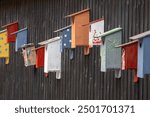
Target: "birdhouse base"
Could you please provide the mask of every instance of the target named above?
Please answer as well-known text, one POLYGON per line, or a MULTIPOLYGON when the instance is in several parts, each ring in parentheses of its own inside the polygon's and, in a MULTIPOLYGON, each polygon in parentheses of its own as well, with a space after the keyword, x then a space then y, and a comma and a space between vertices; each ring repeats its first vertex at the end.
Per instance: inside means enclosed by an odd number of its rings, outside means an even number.
POLYGON ((84 47, 84 55, 89 55, 90 51, 90 47, 89 46, 85 46, 87 47, 84 47))

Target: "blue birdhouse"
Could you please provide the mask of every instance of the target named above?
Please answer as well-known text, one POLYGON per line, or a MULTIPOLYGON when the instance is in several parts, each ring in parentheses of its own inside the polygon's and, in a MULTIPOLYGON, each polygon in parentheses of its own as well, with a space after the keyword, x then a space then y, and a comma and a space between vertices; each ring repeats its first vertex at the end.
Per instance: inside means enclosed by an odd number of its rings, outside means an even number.
POLYGON ((138 40, 138 69, 137 67, 138 71, 137 71, 138 73, 137 74, 139 78, 145 78, 143 77, 147 74, 150 74, 150 53, 149 55, 150 51, 150 46, 149 48, 150 44, 150 31, 146 31, 146 32, 136 35, 132 37, 129 38, 133 40, 138 40))
POLYGON ((59 34, 61 41, 61 52, 65 49, 69 49, 70 57, 70 59, 73 59, 74 51, 73 47, 72 49, 71 46, 71 41, 72 43, 71 37, 71 33, 72 29, 71 31, 71 25, 67 26, 63 28, 59 29, 53 32, 59 32, 59 34))
POLYGON ((59 35, 61 39, 61 49, 63 52, 63 49, 67 48, 71 48, 71 25, 66 27, 65 27, 55 31, 53 32, 59 32, 59 35))
POLYGON ((18 50, 19 49, 23 46, 21 45, 27 44, 27 36, 28 30, 29 29, 26 28, 22 29, 18 31, 11 34, 12 35, 16 34, 16 37, 15 48, 16 53, 18 50))

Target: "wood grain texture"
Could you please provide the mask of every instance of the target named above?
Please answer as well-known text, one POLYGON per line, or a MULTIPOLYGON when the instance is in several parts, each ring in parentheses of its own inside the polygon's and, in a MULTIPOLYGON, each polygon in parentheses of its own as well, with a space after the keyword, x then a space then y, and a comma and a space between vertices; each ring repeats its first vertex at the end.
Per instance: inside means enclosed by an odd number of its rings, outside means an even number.
MULTIPOLYGON (((37 69, 35 72, 33 66, 28 67, 24 67, 24 62, 22 57, 19 52, 17 54, 15 51, 15 43, 10 43, 10 56, 11 58, 9 63, 7 66, 2 60, 0 63, 0 99, 51 99, 49 100, 58 99, 125 99, 150 99, 150 77, 146 75, 144 79, 139 79, 138 83, 133 83, 133 77, 134 73, 130 70, 122 72, 122 76, 121 79, 114 79, 114 71, 108 71, 107 74, 100 72, 100 47, 94 47, 90 49, 90 56, 84 56, 83 51, 83 47, 77 47, 75 50, 74 59, 69 61, 69 50, 64 50, 62 53, 62 80, 56 80, 55 73, 50 73, 48 78, 44 78, 44 68, 37 69)), ((61 27, 69 26, 71 23, 69 18, 63 18, 68 14, 77 12, 90 7, 90 22, 103 17, 105 20, 105 31, 115 28, 119 26, 123 28, 123 38, 122 43, 129 42, 129 37, 150 30, 150 0, 43 0, 0 0, 0 26, 16 21, 20 22, 19 23, 19 29, 27 27, 29 32, 28 39, 29 43, 33 42, 37 46, 39 42, 58 36, 58 33, 52 33, 61 27)))

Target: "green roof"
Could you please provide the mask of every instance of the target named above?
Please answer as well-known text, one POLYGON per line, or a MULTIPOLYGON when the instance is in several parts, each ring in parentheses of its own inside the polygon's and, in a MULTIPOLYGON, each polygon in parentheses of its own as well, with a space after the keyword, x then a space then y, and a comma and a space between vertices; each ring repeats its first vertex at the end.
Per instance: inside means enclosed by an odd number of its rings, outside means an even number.
POLYGON ((106 32, 102 33, 99 37, 102 37, 107 36, 114 33, 119 31, 123 29, 119 27, 120 28, 115 28, 106 32))

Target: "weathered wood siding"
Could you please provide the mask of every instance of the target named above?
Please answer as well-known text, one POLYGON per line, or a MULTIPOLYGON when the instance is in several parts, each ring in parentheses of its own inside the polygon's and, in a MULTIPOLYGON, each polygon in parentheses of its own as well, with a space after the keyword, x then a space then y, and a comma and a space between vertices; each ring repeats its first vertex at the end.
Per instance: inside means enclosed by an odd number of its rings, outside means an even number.
MULTIPOLYGON (((43 71, 45 70, 41 69, 35 70, 34 67, 24 67, 23 57, 19 53, 15 53, 15 44, 11 42, 10 57, 10 61, 9 65, 5 65, 3 60, 0 61, 0 99, 150 99, 150 78, 140 79, 138 83, 136 84, 133 83, 133 72, 129 71, 123 71, 121 79, 114 79, 114 71, 109 71, 106 73, 100 73, 100 51, 99 47, 92 48, 89 56, 84 56, 83 49, 82 47, 78 47, 75 51, 75 57, 73 61, 69 60, 69 51, 65 50, 62 55, 62 80, 56 80, 55 73, 50 73, 48 78, 44 78, 43 71)), ((150 30, 150 0, 0 0, 0 26, 17 20, 19 21, 20 29, 27 26, 29 31, 29 40, 27 41, 37 44, 42 41, 53 37, 58 35, 57 33, 53 33, 53 31, 60 28, 65 26, 70 25, 70 19, 65 19, 64 16, 77 11, 82 10, 88 7, 91 9, 91 20, 95 20, 104 17, 105 19, 105 31, 112 29, 120 25, 123 29, 123 42, 128 42, 130 36, 134 35, 147 30, 150 30)))

